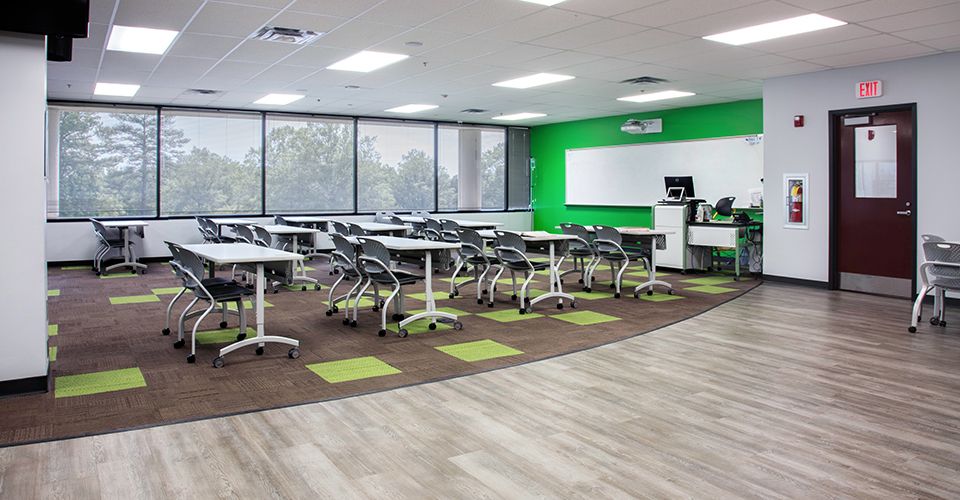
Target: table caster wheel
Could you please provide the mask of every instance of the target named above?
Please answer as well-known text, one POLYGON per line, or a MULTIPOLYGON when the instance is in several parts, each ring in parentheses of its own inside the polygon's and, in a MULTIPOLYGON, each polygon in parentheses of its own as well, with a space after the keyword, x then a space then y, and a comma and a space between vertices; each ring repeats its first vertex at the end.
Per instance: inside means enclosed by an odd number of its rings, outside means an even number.
POLYGON ((350 320, 346 318, 342 320, 342 324, 346 326, 350 324, 350 320))
POLYGON ((524 308, 519 308, 518 312, 521 316, 522 315, 526 314, 526 309, 524 308))
POLYGON ((395 312, 392 316, 392 320, 396 321, 400 321, 404 319, 404 315, 396 313, 395 312))
POLYGON ((382 329, 378 331, 378 336, 381 337, 385 337, 388 330, 382 329))
POLYGON ((619 292, 615 292, 614 297, 615 298, 619 299, 621 296, 621 294, 619 292))
POLYGON ((296 359, 300 357, 300 351, 298 348, 294 347, 295 348, 291 348, 288 352, 288 357, 291 359, 296 359))
POLYGON ((456 295, 453 293, 449 293, 448 296, 449 299, 454 299, 456 295))
POLYGON ((224 358, 221 356, 217 356, 213 361, 213 367, 216 368, 222 368, 224 365, 224 358))
POLYGON ((219 324, 219 328, 221 328, 222 329, 227 327, 228 325, 229 324, 225 321, 221 321, 219 324))
POLYGON ((408 330, 404 329, 400 329, 398 332, 398 336, 401 338, 403 338, 407 337, 409 333, 408 330))
POLYGON ((235 337, 238 342, 244 340, 246 337, 246 333, 237 333, 239 334, 235 337))
POLYGON ((260 346, 255 350, 256 355, 260 356, 264 354, 264 347, 260 346))
POLYGON ((432 331, 436 330, 437 328, 437 327, 436 323, 429 323, 428 325, 428 329, 432 331))
POLYGON ((356 328, 358 324, 357 320, 352 320, 349 325, 350 327, 355 328, 356 328))
POLYGON ((147 270, 145 269, 140 272, 141 275, 145 275, 147 272, 147 270))
POLYGON ((654 292, 652 291, 654 290, 649 290, 645 293, 649 296, 652 296, 654 292))
POLYGON ((576 302, 575 300, 570 303, 570 307, 574 309, 577 307, 577 300, 576 302))
POLYGON ((182 339, 177 341, 173 343, 174 348, 179 349, 185 346, 185 340, 182 339))
POLYGON ((514 295, 511 295, 511 300, 516 301, 518 297, 516 294, 512 294, 514 295))
POLYGON ((478 304, 482 305, 484 302, 482 298, 478 298, 477 300, 477 304, 478 304))
POLYGON ((558 310, 562 310, 564 307, 563 303, 557 303, 556 306, 558 310))
POLYGON ((913 326, 909 326, 911 327, 908 327, 908 332, 912 333, 916 333, 917 329, 917 328, 913 326))
POLYGON ((669 289, 667 293, 669 294, 667 295, 674 295, 674 291, 673 289, 669 289))
POLYGON ((320 284, 316 284, 314 287, 315 291, 319 291, 321 290, 321 286, 320 284))
POLYGON ((170 329, 168 328, 164 328, 162 331, 162 335, 166 336, 169 335, 170 335, 170 329))
POLYGON ((592 292, 592 288, 590 287, 584 287, 583 291, 587 293, 591 293, 592 292))
POLYGON ((372 305, 372 311, 374 312, 378 312, 380 308, 378 306, 374 305, 373 307, 372 305))
POLYGON ((940 322, 938 317, 935 316, 930 318, 930 324, 935 326, 939 325, 940 322))
POLYGON ((492 302, 490 302, 486 305, 488 305, 488 308, 492 308, 494 307, 494 303, 492 302))
POLYGON ((454 321, 453 326, 454 329, 458 331, 462 330, 463 328, 463 323, 460 321, 454 321))
POLYGON ((102 274, 102 273, 98 271, 95 273, 97 276, 101 276, 102 274))
POLYGON ((195 363, 196 359, 196 356, 193 354, 187 356, 187 362, 188 364, 192 364, 195 363))
POLYGON ((330 309, 328 309, 325 313, 326 316, 331 317, 333 315, 334 311, 330 309))

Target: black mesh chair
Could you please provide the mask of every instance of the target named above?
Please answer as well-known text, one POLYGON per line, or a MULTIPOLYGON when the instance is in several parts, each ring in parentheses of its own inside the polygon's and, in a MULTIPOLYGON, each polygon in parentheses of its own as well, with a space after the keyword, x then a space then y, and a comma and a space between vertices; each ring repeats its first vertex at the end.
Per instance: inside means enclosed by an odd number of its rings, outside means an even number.
MULTIPOLYGON (((175 275, 178 279, 183 280, 182 266, 180 254, 180 246, 168 241, 164 242, 171 254, 171 258, 170 263, 175 275)), ((188 291, 192 289, 185 286, 173 297, 166 310, 165 324, 161 334, 168 335, 171 333, 170 326, 170 321, 174 304, 188 291)), ((229 279, 220 277, 209 278, 201 279, 201 283, 209 289, 216 287, 235 284, 235 282, 229 279)), ((227 324, 226 319, 226 314, 220 324, 220 328, 226 328, 227 324)), ((238 340, 242 340, 241 336, 238 340)))
POLYGON ((354 236, 366 236, 368 235, 367 231, 362 228, 359 224, 349 222, 345 224, 347 225, 349 231, 349 235, 354 236))
POLYGON ((493 266, 492 262, 497 260, 496 255, 486 253, 484 240, 480 236, 478 232, 472 229, 464 228, 459 228, 457 232, 461 246, 458 258, 458 264, 452 276, 449 298, 453 298, 459 295, 459 288, 475 282, 477 286, 477 304, 483 304, 482 295, 488 293, 485 284, 485 278, 493 266), (456 279, 464 267, 472 268, 474 276, 466 281, 458 283, 456 279))
MULTIPOLYGON (((358 237, 362 252, 359 258, 360 269, 367 279, 360 291, 361 295, 369 285, 374 284, 391 286, 391 291, 380 307, 381 311, 381 322, 378 334, 381 338, 386 335, 386 318, 387 310, 391 302, 396 298, 395 308, 397 315, 403 312, 403 294, 402 287, 414 284, 425 279, 423 276, 401 270, 392 270, 389 265, 391 257, 387 248, 379 241, 362 237, 358 237)), ((401 328, 398 332, 399 337, 407 337, 408 331, 401 328)), ((437 328, 433 325, 431 329, 437 328)))
POLYGON ((937 241, 935 236, 921 243, 924 261, 920 266, 919 275, 921 283, 921 289, 914 304, 909 332, 916 333, 918 323, 921 318, 923 302, 926 295, 933 290, 935 294, 935 311, 929 322, 934 325, 947 326, 944 319, 945 301, 945 291, 960 291, 960 243, 941 241, 937 241))
MULTIPOLYGON (((253 295, 253 291, 235 283, 228 283, 221 285, 207 287, 199 277, 204 275, 205 267, 201 258, 187 249, 179 247, 179 260, 171 261, 171 265, 179 271, 178 275, 182 279, 184 288, 188 289, 193 292, 194 298, 180 316, 178 332, 178 339, 174 344, 174 348, 182 348, 185 343, 183 336, 183 327, 186 320, 195 317, 191 338, 191 351, 187 358, 187 363, 194 363, 196 359, 195 353, 197 329, 208 314, 218 307, 226 308, 227 303, 235 303, 240 321, 240 329, 237 339, 242 340, 246 335, 246 316, 243 302, 244 298, 253 295), (208 302, 208 307, 202 310, 191 311, 196 304, 201 301, 208 302)), ((220 327, 226 327, 222 321, 220 327)))
MULTIPOLYGON (((97 220, 93 218, 89 219, 93 226, 95 235, 98 241, 98 247, 93 260, 93 269, 98 276, 102 274, 103 268, 103 262, 114 249, 121 258, 125 247, 123 236, 118 228, 108 228, 97 220)), ((132 253, 134 242, 130 241, 132 253)))
POLYGON ((577 237, 577 239, 568 241, 566 247, 566 253, 558 259, 557 267, 558 269, 567 257, 572 258, 573 264, 572 269, 561 272, 558 277, 562 285, 564 276, 575 273, 580 273, 579 283, 585 285, 588 271, 596 262, 597 256, 597 252, 590 241, 591 237, 588 230, 582 225, 570 223, 561 223, 560 226, 562 233, 572 235, 577 237), (591 260, 586 261, 587 257, 591 260))
MULTIPOLYGON (((353 327, 357 327, 357 310, 363 295, 357 293, 366 278, 358 264, 358 256, 355 246, 348 241, 344 236, 338 233, 331 233, 330 237, 336 248, 331 253, 331 264, 339 276, 328 292, 328 308, 325 313, 328 317, 340 311, 338 306, 341 302, 345 305, 343 324, 353 327), (345 294, 335 297, 335 291, 343 281, 352 280, 356 281, 352 288, 345 294), (350 302, 355 296, 355 303, 352 320, 350 302)), ((374 283, 374 292, 372 296, 374 300, 374 311, 378 311, 381 304, 379 296, 379 286, 374 283)))
POLYGON ((520 289, 519 297, 520 301, 519 311, 522 315, 530 310, 529 303, 530 299, 527 295, 529 284, 533 279, 536 271, 544 270, 548 268, 547 264, 531 262, 526 255, 526 244, 518 233, 500 230, 494 230, 497 240, 497 246, 493 249, 500 267, 489 287, 488 307, 494 307, 494 295, 496 284, 505 270, 510 270, 511 276, 513 293, 510 299, 517 300, 516 273, 523 272, 524 281, 520 289))
POLYGON ((616 228, 602 225, 594 225, 595 237, 593 243, 597 251, 598 258, 596 264, 588 271, 584 290, 590 292, 592 288, 593 272, 601 261, 606 261, 610 264, 612 281, 610 287, 615 289, 615 298, 620 298, 621 294, 622 278, 631 261, 637 260, 643 262, 647 270, 651 267, 646 253, 642 250, 625 250, 622 244, 622 236, 616 228))

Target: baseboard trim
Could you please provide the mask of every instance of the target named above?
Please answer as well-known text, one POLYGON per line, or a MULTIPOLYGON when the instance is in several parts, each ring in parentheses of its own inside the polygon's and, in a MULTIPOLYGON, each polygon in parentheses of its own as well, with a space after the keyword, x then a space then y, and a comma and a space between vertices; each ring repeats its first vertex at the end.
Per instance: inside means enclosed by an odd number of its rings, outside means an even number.
POLYGON ((10 380, 0 382, 0 398, 7 397, 12 397, 22 395, 48 392, 49 388, 49 374, 41 376, 10 380))
POLYGON ((829 283, 824 281, 820 281, 803 279, 788 277, 765 274, 762 274, 762 279, 766 281, 790 284, 821 289, 829 289, 829 283))
MULTIPOLYGON (((80 266, 80 265, 92 267, 92 260, 70 260, 68 261, 48 261, 47 264, 48 268, 68 266, 80 266)), ((169 255, 164 257, 138 257, 138 262, 151 263, 159 263, 168 262, 170 259, 169 255)))

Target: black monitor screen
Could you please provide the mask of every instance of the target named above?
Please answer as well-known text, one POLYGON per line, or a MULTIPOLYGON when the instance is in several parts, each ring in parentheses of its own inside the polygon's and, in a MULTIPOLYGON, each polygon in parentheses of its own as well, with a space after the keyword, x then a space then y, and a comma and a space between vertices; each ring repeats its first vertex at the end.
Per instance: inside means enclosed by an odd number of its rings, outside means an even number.
POLYGON ((693 176, 667 176, 664 178, 665 182, 665 187, 667 191, 675 187, 683 187, 685 192, 685 196, 689 198, 695 196, 693 180, 693 176))

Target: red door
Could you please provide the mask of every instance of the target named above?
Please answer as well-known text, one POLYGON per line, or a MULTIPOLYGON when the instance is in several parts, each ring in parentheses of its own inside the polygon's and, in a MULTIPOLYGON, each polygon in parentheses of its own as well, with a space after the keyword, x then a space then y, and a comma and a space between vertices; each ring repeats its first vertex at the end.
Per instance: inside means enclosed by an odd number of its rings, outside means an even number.
POLYGON ((834 117, 838 140, 837 173, 836 240, 836 267, 840 289, 896 296, 911 297, 914 289, 915 258, 914 141, 914 124, 913 109, 867 113, 834 117))

